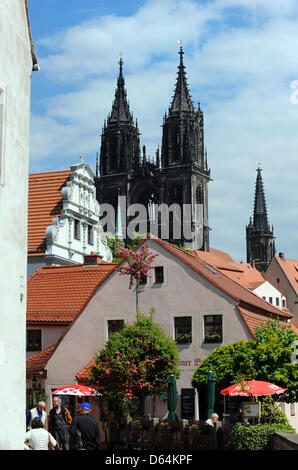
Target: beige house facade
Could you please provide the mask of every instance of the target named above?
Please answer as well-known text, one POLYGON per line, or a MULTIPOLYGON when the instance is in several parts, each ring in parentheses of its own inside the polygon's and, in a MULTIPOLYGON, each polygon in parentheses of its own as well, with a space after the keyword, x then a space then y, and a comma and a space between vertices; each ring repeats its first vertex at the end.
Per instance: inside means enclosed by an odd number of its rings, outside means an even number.
MULTIPOLYGON (((283 312, 229 278, 213 265, 201 261, 168 243, 152 238, 147 241, 151 252, 158 253, 152 273, 145 286, 145 292, 140 295, 139 302, 140 311, 146 314, 155 308, 155 320, 170 337, 177 341, 180 359, 179 364, 181 375, 177 383, 179 399, 176 411, 181 418, 181 397, 184 390, 192 388, 191 383, 193 373, 203 359, 209 355, 216 347, 242 340, 246 341, 254 336, 254 327, 265 321, 272 315, 279 317, 284 324, 289 324, 292 317, 289 313, 283 312), (209 329, 210 323, 216 328, 219 336, 216 343, 209 329), (179 342, 179 336, 188 335, 186 342, 179 342)), ((33 375, 45 374, 42 385, 48 396, 48 407, 51 402, 51 391, 61 386, 73 383, 82 376, 82 371, 109 337, 112 326, 123 321, 128 324, 133 323, 136 319, 134 290, 128 290, 128 279, 113 269, 94 291, 90 299, 64 331, 57 344, 44 344, 44 350, 30 357, 27 363, 28 388, 33 375)), ((167 414, 166 402, 157 397, 148 397, 146 404, 146 411, 161 418, 167 414)), ((195 398, 195 418, 199 419, 199 397, 195 398)), ((94 266, 95 271, 101 268, 94 266)), ((55 270, 67 269, 59 267, 55 270)))
POLYGON ((269 281, 274 286, 285 296, 288 308, 294 316, 293 321, 297 327, 298 325, 298 260, 295 260, 287 258, 284 253, 279 253, 279 255, 272 258, 268 267, 264 275, 265 279, 269 281))

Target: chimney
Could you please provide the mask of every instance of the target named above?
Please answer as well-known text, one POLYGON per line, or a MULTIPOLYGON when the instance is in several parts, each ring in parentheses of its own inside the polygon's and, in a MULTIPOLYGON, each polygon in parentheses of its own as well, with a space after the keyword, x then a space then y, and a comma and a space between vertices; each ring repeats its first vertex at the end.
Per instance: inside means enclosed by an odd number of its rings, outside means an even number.
POLYGON ((252 260, 250 262, 251 267, 254 269, 255 269, 255 262, 256 261, 252 260))
POLYGON ((280 258, 284 260, 285 258, 284 253, 280 252, 279 255, 280 258))
POLYGON ((88 255, 84 255, 84 265, 89 265, 87 266, 94 265, 98 265, 103 263, 101 255, 100 257, 96 252, 92 252, 88 255))

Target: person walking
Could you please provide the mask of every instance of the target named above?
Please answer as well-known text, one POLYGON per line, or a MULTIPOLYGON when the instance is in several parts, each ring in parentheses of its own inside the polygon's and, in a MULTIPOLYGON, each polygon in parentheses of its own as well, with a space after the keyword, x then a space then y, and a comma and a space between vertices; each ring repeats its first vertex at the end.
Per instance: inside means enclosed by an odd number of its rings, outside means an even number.
POLYGON ((52 433, 58 444, 58 448, 61 450, 69 450, 69 433, 68 429, 72 422, 72 418, 70 413, 67 408, 61 406, 61 401, 59 397, 53 397, 53 407, 50 411, 49 416, 49 431, 52 433))
POLYGON ((70 446, 72 450, 100 450, 101 443, 100 438, 100 434, 99 425, 97 421, 91 416, 91 407, 89 403, 85 402, 81 404, 80 411, 80 415, 74 417, 73 421, 70 428, 70 446))
POLYGON ((28 450, 28 446, 25 445, 25 443, 29 443, 31 450, 53 450, 56 446, 57 443, 53 436, 46 430, 44 429, 44 425, 42 421, 39 417, 35 417, 32 421, 30 430, 26 432, 24 440, 24 448, 28 450))
POLYGON ((27 431, 31 429, 31 424, 33 420, 33 419, 37 417, 41 419, 42 422, 44 427, 46 427, 46 421, 47 415, 45 409, 46 409, 46 405, 44 401, 39 401, 36 407, 29 410, 26 416, 26 429, 27 431))

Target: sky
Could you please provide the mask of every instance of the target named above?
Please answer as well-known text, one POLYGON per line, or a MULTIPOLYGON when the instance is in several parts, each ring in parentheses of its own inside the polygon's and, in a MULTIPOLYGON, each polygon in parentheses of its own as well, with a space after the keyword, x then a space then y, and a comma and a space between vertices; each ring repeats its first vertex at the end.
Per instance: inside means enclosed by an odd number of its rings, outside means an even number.
POLYGON ((100 136, 103 123, 111 109, 119 68, 119 53, 122 53, 127 93, 131 110, 137 119, 141 134, 141 145, 146 145, 148 154, 153 157, 162 137, 162 118, 171 101, 175 85, 178 62, 178 40, 183 41, 184 61, 190 90, 195 107, 200 101, 205 121, 205 140, 212 180, 209 184, 209 206, 210 246, 229 252, 236 261, 246 261, 245 228, 253 211, 256 169, 261 165, 270 225, 274 225, 276 251, 285 253, 288 258, 298 259, 297 235, 298 229, 298 28, 298 0, 128 0, 124 1, 83 0, 29 0, 29 14, 36 52, 41 70, 32 74, 31 102, 30 173, 67 169, 78 162, 80 154, 95 172, 96 153, 100 147, 100 136))

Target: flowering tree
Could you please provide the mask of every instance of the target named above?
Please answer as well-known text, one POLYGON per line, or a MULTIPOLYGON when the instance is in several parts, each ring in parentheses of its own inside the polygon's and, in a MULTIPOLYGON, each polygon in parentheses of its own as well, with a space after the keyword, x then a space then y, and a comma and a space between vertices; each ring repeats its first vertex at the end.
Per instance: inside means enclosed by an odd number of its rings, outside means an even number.
POLYGON ((169 376, 173 374, 178 378, 180 374, 178 367, 178 354, 177 347, 174 341, 166 335, 152 319, 139 314, 135 324, 125 326, 121 331, 113 334, 104 347, 95 357, 96 365, 92 369, 90 375, 90 382, 94 385, 103 386, 110 399, 119 406, 127 404, 133 398, 138 398, 142 411, 146 395, 160 394, 166 387, 169 376))
POLYGON ((138 314, 138 295, 145 290, 140 288, 140 281, 143 276, 148 277, 153 277, 147 272, 153 268, 152 264, 155 259, 158 255, 153 253, 149 251, 149 244, 142 246, 139 252, 134 251, 133 249, 125 248, 120 245, 115 245, 119 250, 115 253, 117 257, 123 259, 127 264, 127 266, 123 266, 115 269, 122 275, 127 275, 130 277, 129 286, 130 290, 134 285, 136 294, 136 311, 138 314))

